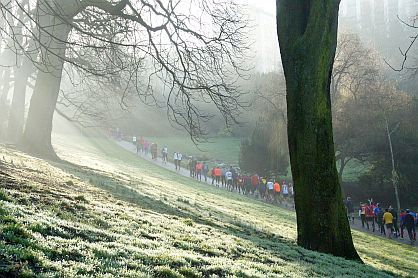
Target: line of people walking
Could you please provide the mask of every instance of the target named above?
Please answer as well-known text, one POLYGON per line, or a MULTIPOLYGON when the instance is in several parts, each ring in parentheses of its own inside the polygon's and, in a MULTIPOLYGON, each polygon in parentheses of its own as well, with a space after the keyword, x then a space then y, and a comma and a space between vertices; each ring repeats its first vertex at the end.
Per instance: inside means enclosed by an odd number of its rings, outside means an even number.
MULTIPOLYGON (((417 214, 413 211, 409 209, 401 210, 400 214, 391 206, 384 208, 378 203, 373 202, 372 200, 368 200, 368 202, 361 202, 358 211, 358 216, 360 219, 362 228, 365 229, 380 233, 380 235, 390 238, 397 238, 404 239, 404 231, 406 230, 411 244, 414 244, 416 240, 416 229, 418 225, 417 214)), ((356 216, 354 206, 350 197, 347 197, 345 204, 349 220, 354 223, 356 216)))
MULTIPOLYGON (((287 184, 285 180, 281 182, 275 178, 263 177, 256 174, 242 174, 239 168, 230 166, 220 165, 215 166, 210 169, 209 163, 205 161, 199 161, 196 157, 188 156, 188 160, 186 166, 190 173, 190 177, 200 181, 209 182, 213 185, 219 187, 224 187, 228 190, 238 192, 239 194, 252 195, 273 204, 280 204, 282 196, 285 199, 294 195, 293 187, 292 183, 287 184)), ((157 143, 148 141, 141 137, 132 137, 132 143, 136 146, 137 154, 148 156, 150 153, 153 160, 157 160, 158 147, 157 143)), ((178 172, 181 168, 183 159, 183 154, 177 151, 173 152, 173 165, 178 172)), ((167 146, 163 146, 161 149, 162 164, 167 164, 169 151, 167 146)))
MULTIPOLYGON (((294 192, 292 183, 288 183, 284 180, 280 183, 278 179, 260 176, 257 174, 249 174, 241 173, 239 167, 227 166, 223 164, 214 166, 210 169, 208 161, 199 161, 196 157, 188 156, 186 167, 189 171, 190 177, 199 181, 203 181, 217 187, 223 187, 230 191, 234 191, 240 194, 251 195, 267 202, 274 204, 280 204, 283 200, 290 199, 294 208, 293 200, 294 192)), ((354 222, 357 217, 361 223, 361 227, 389 238, 397 238, 404 239, 405 229, 408 235, 410 243, 414 244, 416 240, 416 230, 418 226, 417 214, 413 211, 409 209, 401 210, 400 214, 391 206, 384 208, 378 203, 368 200, 368 202, 361 202, 357 214, 350 196, 344 201, 349 221, 354 222)), ((147 141, 142 136, 138 138, 133 136, 133 144, 136 146, 137 154, 148 156, 150 153, 153 160, 157 160, 158 148, 157 143, 147 141)), ((173 161, 176 172, 180 170, 182 165, 183 154, 179 152, 173 152, 173 161)), ((168 159, 168 147, 164 146, 161 150, 162 163, 167 165, 168 159)))

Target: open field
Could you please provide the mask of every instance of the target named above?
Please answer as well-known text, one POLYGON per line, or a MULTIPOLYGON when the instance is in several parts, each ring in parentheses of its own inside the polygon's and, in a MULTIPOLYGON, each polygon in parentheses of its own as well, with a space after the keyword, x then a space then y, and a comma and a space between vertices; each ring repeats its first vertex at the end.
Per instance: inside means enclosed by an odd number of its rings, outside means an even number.
POLYGON ((89 143, 83 138, 54 136, 54 143, 61 158, 72 163, 46 162, 0 146, 1 170, 0 175, 0 276, 19 275, 53 277, 59 276, 68 277, 208 277, 212 276, 267 277, 351 277, 417 276, 418 268, 418 253, 416 248, 354 231, 355 245, 366 264, 362 265, 331 256, 305 250, 295 244, 296 233, 294 213, 249 198, 212 187, 178 175, 147 162, 103 139, 90 138, 89 143))

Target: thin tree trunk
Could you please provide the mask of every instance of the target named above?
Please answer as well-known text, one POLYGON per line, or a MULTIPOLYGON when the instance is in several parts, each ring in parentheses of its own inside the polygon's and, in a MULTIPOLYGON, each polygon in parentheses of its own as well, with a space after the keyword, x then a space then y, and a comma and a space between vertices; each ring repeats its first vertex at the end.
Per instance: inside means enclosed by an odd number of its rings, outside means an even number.
POLYGON ((19 141, 22 137, 23 133, 24 122, 25 108, 26 90, 29 78, 31 74, 31 65, 26 64, 21 66, 16 72, 15 76, 13 96, 11 108, 9 115, 7 134, 8 140, 15 143, 19 141))
POLYGON ((2 140, 5 139, 6 121, 9 111, 7 100, 9 94, 11 78, 11 69, 7 67, 3 71, 3 73, 1 77, 0 83, 4 84, 0 87, 0 137, 2 140))
MULTIPOLYGON (((26 88, 29 77, 32 71, 32 61, 25 55, 30 55, 23 53, 17 53, 24 57, 22 59, 18 59, 18 65, 15 69, 14 76, 13 96, 9 115, 7 133, 7 140, 14 143, 21 139, 23 131, 25 106, 26 88)), ((13 28, 14 39, 18 45, 23 45, 24 40, 23 33, 23 25, 26 15, 22 8, 17 10, 18 23, 13 28)), ((26 46, 28 51, 32 51, 34 47, 33 39, 30 39, 29 42, 26 46)), ((23 0, 20 4, 25 7, 28 3, 28 0, 23 0)), ((36 59, 36 55, 32 55, 32 59, 36 59)), ((36 14, 37 10, 33 13, 36 14)))
POLYGON ((389 144, 391 157, 392 171, 392 182, 395 192, 395 196, 397 204, 397 211, 400 212, 401 208, 399 195, 398 186, 398 176, 396 171, 394 157, 392 141, 391 136, 392 132, 389 129, 389 125, 387 119, 385 119, 386 126, 386 130, 389 144))
POLYGON ((361 261, 354 247, 350 229, 343 203, 340 183, 336 167, 333 137, 330 92, 330 84, 337 40, 338 14, 339 0, 277 0, 277 28, 284 71, 286 79, 287 90, 288 140, 292 172, 294 181, 295 205, 297 216, 298 244, 304 248, 356 260, 361 261))

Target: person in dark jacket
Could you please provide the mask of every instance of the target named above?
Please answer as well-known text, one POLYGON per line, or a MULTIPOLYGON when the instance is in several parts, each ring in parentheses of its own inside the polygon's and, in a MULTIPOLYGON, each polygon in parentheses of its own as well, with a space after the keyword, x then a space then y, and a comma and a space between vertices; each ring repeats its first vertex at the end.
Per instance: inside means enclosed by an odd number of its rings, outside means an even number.
POLYGON ((414 217, 409 209, 407 209, 403 224, 407 230, 411 245, 414 244, 415 241, 414 236, 415 225, 415 221, 414 217))
POLYGON ((400 232, 398 224, 398 214, 396 210, 391 206, 389 207, 389 211, 393 216, 393 226, 394 232, 395 237, 399 237, 400 236, 400 232))
POLYGON ((387 236, 386 235, 385 229, 384 225, 383 216, 385 212, 383 209, 380 209, 377 217, 377 222, 380 229, 380 231, 381 235, 387 236))

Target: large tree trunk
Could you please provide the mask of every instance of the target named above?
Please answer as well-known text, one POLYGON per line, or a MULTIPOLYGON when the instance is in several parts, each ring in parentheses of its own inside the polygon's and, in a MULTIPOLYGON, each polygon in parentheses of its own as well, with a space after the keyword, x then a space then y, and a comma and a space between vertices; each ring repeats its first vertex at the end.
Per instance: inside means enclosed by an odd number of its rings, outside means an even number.
MULTIPOLYGON (((51 141, 52 124, 53 116, 59 92, 61 79, 61 75, 55 75, 49 72, 45 72, 39 71, 37 77, 34 92, 31 99, 25 131, 23 137, 22 145, 25 151, 38 156, 54 159, 58 159, 53 149, 51 141)), ((62 64, 61 66, 61 70, 55 68, 56 74, 62 73, 62 64)))
POLYGON ((336 167, 332 125, 332 119, 330 95, 330 82, 337 40, 338 14, 339 0, 277 0, 277 29, 287 88, 288 140, 295 195, 295 205, 297 216, 298 244, 305 248, 347 258, 361 261, 353 245, 350 228, 343 203, 340 183, 336 167))
POLYGON ((66 45, 71 28, 70 26, 61 20, 59 14, 55 15, 54 11, 50 11, 51 3, 47 4, 48 0, 39 0, 38 3, 39 16, 39 23, 41 31, 39 32, 40 48, 45 46, 49 49, 40 52, 44 55, 41 58, 42 64, 37 75, 35 86, 30 103, 26 125, 21 144, 24 150, 35 155, 54 159, 58 158, 53 149, 51 141, 52 122, 60 87, 63 68, 65 59, 66 45))

